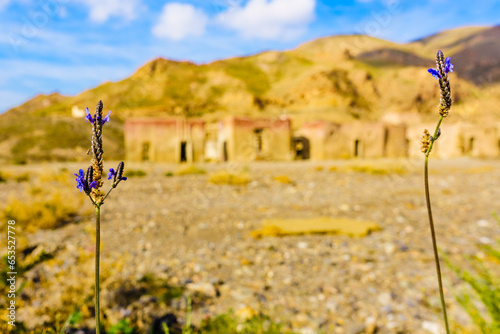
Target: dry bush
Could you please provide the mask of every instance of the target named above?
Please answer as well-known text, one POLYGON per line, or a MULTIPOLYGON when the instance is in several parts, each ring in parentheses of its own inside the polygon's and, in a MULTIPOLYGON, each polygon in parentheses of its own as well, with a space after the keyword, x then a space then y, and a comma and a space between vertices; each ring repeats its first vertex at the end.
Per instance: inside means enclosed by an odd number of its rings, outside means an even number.
POLYGON ((245 185, 252 181, 248 173, 243 172, 239 173, 231 173, 225 170, 221 170, 212 174, 209 178, 209 182, 214 184, 223 185, 245 185))
POLYGON ((190 165, 188 166, 182 167, 178 169, 175 173, 175 175, 183 176, 184 175, 201 175, 206 174, 206 171, 194 165, 190 165))
POLYGON ((293 182, 288 176, 284 175, 274 176, 273 180, 283 184, 292 184, 293 182))
POLYGON ((25 186, 24 193, 18 194, 10 194, 9 198, 6 204, 0 212, 3 221, 16 220, 16 226, 20 226, 25 231, 32 232, 38 229, 49 229, 58 227, 70 222, 80 220, 82 216, 90 214, 91 208, 84 194, 78 192, 76 188, 76 184, 72 178, 70 172, 65 171, 57 173, 50 173, 42 172, 36 179, 25 186))

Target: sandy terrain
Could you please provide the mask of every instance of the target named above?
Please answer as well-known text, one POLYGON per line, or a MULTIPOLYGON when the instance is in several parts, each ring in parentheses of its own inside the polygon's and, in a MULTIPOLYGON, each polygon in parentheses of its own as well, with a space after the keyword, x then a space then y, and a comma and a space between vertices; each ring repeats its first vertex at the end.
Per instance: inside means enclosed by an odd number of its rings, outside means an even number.
MULTIPOLYGON (((303 333, 365 333, 376 327, 379 333, 438 333, 441 322, 440 307, 426 210, 420 161, 380 161, 368 163, 376 167, 398 166, 407 172, 376 175, 370 173, 349 171, 344 166, 362 163, 349 161, 278 163, 254 163, 242 166, 220 164, 202 166, 209 174, 165 177, 165 173, 178 167, 163 165, 143 164, 126 167, 147 171, 146 177, 134 177, 120 184, 103 207, 102 250, 104 280, 110 282, 139 280, 147 274, 166 279, 172 284, 189 287, 190 291, 199 291, 208 297, 195 306, 194 323, 204 317, 232 310, 261 311, 290 328, 303 333), (263 218, 310 218, 319 216, 344 217, 377 222, 382 230, 362 238, 351 238, 345 235, 305 235, 301 236, 252 238, 250 232, 259 228, 263 218), (216 170, 237 170, 246 169, 253 180, 246 186, 215 185, 208 182, 209 175, 216 170), (287 175, 292 183, 281 183, 272 178, 287 175), (330 166, 336 166, 338 171, 330 171, 330 166)), ((493 243, 500 235, 500 229, 491 216, 492 211, 500 212, 500 161, 482 161, 463 158, 450 161, 431 160, 431 189, 439 247, 453 259, 462 264, 464 255, 479 254, 478 244, 493 243)), ((59 304, 65 297, 53 293, 80 276, 86 293, 91 295, 93 273, 92 216, 79 223, 68 225, 54 231, 41 231, 29 236, 30 243, 44 245, 48 250, 60 245, 55 262, 40 265, 27 275, 28 279, 37 279, 44 284, 25 291, 28 302, 24 310, 19 309, 19 318, 34 325, 42 321, 36 311, 59 304)), ((103 287, 105 315, 113 320, 141 310, 156 315, 172 311, 183 321, 185 305, 181 301, 168 306, 157 306, 154 299, 140 298, 133 306, 116 303, 116 284, 104 282, 103 287)), ((453 296, 464 287, 452 271, 444 266, 444 281, 450 316, 454 322, 467 326, 470 321, 453 296)), ((21 191, 23 184, 8 182, 0 185, 0 198, 3 202, 9 194, 21 191)), ((72 171, 84 166, 71 164, 63 166, 72 171)), ((51 165, 56 169, 64 165, 51 165)), ((73 300, 76 305, 83 300, 73 300)))

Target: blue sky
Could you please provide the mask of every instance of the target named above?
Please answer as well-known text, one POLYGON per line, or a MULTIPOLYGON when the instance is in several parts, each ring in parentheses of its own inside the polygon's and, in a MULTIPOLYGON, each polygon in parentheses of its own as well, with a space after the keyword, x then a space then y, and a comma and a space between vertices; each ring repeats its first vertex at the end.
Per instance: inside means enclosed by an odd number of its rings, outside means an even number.
POLYGON ((252 54, 265 50, 282 50, 291 49, 309 40, 329 35, 361 33, 397 42, 406 42, 426 36, 442 30, 471 25, 499 25, 500 1, 492 0, 470 1, 426 0, 414 1, 394 0, 348 0, 337 1, 315 0, 195 0, 157 1, 135 0, 0 0, 0 113, 40 93, 48 94, 57 91, 65 95, 73 95, 107 81, 116 81, 127 77, 148 60, 158 57, 204 63, 219 59, 252 54))

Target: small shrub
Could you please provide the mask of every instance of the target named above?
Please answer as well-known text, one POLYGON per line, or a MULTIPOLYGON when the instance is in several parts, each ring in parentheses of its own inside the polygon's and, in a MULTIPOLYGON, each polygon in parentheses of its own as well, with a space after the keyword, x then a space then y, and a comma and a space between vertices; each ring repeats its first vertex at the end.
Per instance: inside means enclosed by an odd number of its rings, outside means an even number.
POLYGON ((0 173, 0 183, 5 183, 7 181, 8 177, 5 173, 1 172, 0 173))
POLYGON ((147 173, 145 171, 141 170, 127 170, 124 175, 127 177, 143 177, 147 175, 147 173))
POLYGON ((178 169, 175 173, 175 174, 180 176, 185 175, 201 175, 206 174, 206 171, 193 165, 192 165, 178 169))
POLYGON ((291 332, 286 332, 281 329, 281 325, 272 321, 267 315, 256 315, 246 319, 242 319, 237 316, 231 311, 230 312, 219 315, 213 318, 209 318, 203 321, 199 330, 195 333, 204 334, 252 334, 256 333, 267 334, 277 334, 286 333, 291 334, 291 332))
POLYGON ((67 321, 69 325, 73 326, 76 325, 80 324, 83 320, 83 316, 81 312, 78 310, 77 310, 71 314, 70 315, 67 321))
POLYGON ((15 181, 19 183, 24 182, 26 182, 30 180, 30 174, 28 173, 22 173, 24 174, 20 174, 16 175, 13 177, 15 181))
POLYGON ((347 170, 359 173, 363 173, 373 175, 384 175, 397 174, 402 175, 407 174, 407 170, 400 166, 383 166, 377 167, 365 165, 361 166, 353 166, 347 167, 347 170))
POLYGON ((174 173, 170 171, 169 171, 165 173, 165 176, 168 177, 173 177, 174 175, 174 173))
POLYGON ((285 175, 280 175, 275 177, 274 176, 273 180, 278 182, 281 183, 286 184, 290 184, 294 182, 287 176, 285 175))
POLYGON ((25 231, 32 232, 38 229, 49 229, 58 227, 70 222, 81 216, 86 215, 90 213, 90 207, 78 193, 74 191, 74 186, 70 184, 69 175, 58 175, 56 179, 60 178, 60 182, 50 180, 45 177, 41 177, 36 181, 26 186, 24 194, 17 194, 14 196, 10 196, 6 204, 0 212, 0 216, 4 221, 13 220, 25 231))
POLYGON ((14 163, 12 164, 19 165, 25 165, 27 164, 27 160, 25 158, 15 157, 14 157, 12 161, 14 163))
POLYGON ((209 178, 209 182, 214 184, 223 185, 245 185, 252 181, 250 177, 247 173, 242 173, 234 174, 227 171, 222 170, 212 174, 209 178))
MULTIPOLYGON (((471 289, 475 292, 475 296, 466 292, 456 296, 457 300, 469 315, 474 323, 479 329, 482 334, 489 334, 500 333, 500 284, 498 266, 498 262, 500 262, 500 240, 497 240, 497 248, 488 245, 480 248, 489 256, 483 259, 477 257, 471 257, 468 261, 472 268, 471 272, 463 269, 463 266, 455 265, 445 254, 444 258, 445 262, 456 274, 459 278, 468 284, 471 289), (482 303, 487 312, 482 311, 477 307, 479 299, 482 303), (487 267, 487 262, 493 262, 493 267, 490 263, 490 268, 487 267)), ((493 215, 499 224, 500 220, 497 215, 493 215)))
POLYGON ((135 333, 135 329, 131 326, 129 321, 126 319, 122 319, 116 324, 110 327, 108 331, 109 334, 131 334, 135 333))

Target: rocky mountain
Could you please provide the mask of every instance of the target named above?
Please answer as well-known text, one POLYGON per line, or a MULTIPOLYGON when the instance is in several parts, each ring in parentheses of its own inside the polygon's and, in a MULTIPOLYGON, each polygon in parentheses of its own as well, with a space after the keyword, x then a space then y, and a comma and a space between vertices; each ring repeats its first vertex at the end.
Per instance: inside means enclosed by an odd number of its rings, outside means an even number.
POLYGON ((75 111, 94 107, 98 100, 103 100, 106 110, 113 110, 113 121, 105 139, 113 158, 121 158, 123 154, 123 120, 131 117, 181 115, 188 117, 202 117, 211 122, 229 115, 287 115, 293 119, 296 127, 306 120, 324 119, 345 123, 356 119, 378 120, 388 113, 418 114, 423 118, 434 113, 439 93, 435 82, 426 70, 433 65, 436 51, 441 48, 456 66, 452 81, 455 116, 476 119, 487 109, 491 117, 499 116, 498 106, 500 99, 500 26, 463 28, 447 31, 407 44, 398 44, 362 35, 326 37, 303 44, 294 50, 282 52, 270 51, 246 57, 233 58, 200 65, 158 58, 147 63, 126 79, 116 82, 108 82, 75 96, 41 95, 0 115, 0 160, 19 163, 42 160, 61 160, 85 158, 89 129, 75 111))

